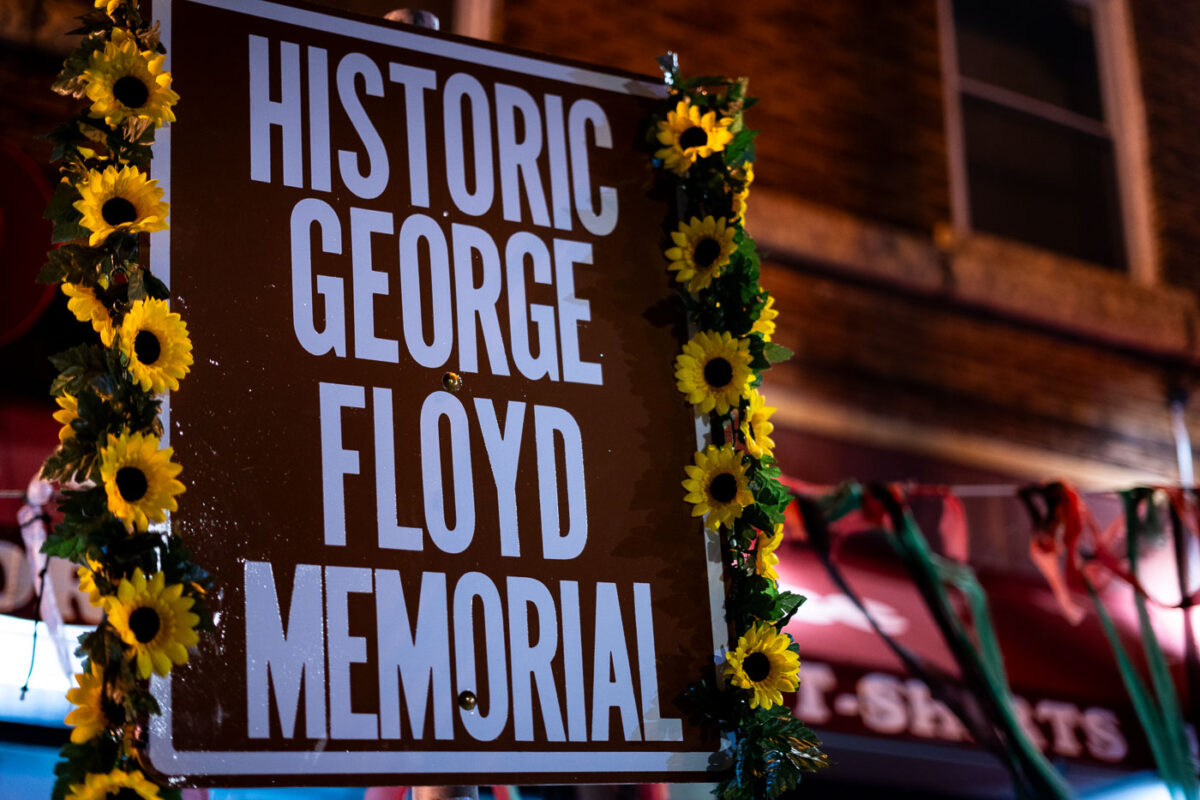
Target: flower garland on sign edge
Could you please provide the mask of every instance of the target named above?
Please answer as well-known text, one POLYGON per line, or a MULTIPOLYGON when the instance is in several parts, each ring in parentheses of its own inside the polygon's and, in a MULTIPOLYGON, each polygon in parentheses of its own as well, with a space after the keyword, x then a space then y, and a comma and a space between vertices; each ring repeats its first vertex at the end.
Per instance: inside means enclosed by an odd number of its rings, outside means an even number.
POLYGON ((775 550, 782 539, 784 512, 791 499, 774 460, 772 412, 759 391, 765 369, 792 356, 788 349, 772 341, 777 313, 772 296, 759 285, 760 264, 754 241, 745 229, 746 204, 753 175, 755 131, 745 128, 742 113, 756 101, 746 95, 747 80, 706 76, 682 81, 674 53, 658 59, 670 92, 648 122, 645 139, 660 181, 673 201, 665 229, 671 245, 663 250, 668 269, 694 334, 674 361, 677 387, 698 414, 708 414, 712 441, 685 466, 684 499, 709 530, 719 530, 728 583, 725 615, 738 641, 718 670, 725 681, 702 679, 689 688, 684 697, 705 722, 731 737, 732 770, 715 791, 724 800, 775 797, 796 786, 803 774, 829 765, 815 734, 783 704, 782 692, 798 689, 800 664, 797 646, 783 629, 805 598, 778 588, 775 550))
POLYGON ((95 10, 81 18, 82 42, 67 58, 53 88, 57 93, 88 101, 88 106, 48 134, 61 178, 44 215, 53 222, 54 247, 39 275, 40 282, 60 284, 75 318, 90 325, 99 340, 58 353, 52 360, 59 373, 50 390, 58 406, 59 446, 43 465, 42 476, 61 484, 60 520, 41 551, 77 562, 80 590, 105 613, 98 627, 79 638, 83 669, 66 697, 75 706, 65 721, 73 728, 55 770, 54 800, 97 800, 117 794, 147 800, 179 798, 179 790, 158 785, 142 772, 148 716, 161 713, 147 683, 152 672, 162 677, 186 662, 201 633, 214 629, 207 601, 211 580, 165 523, 185 488, 171 447, 162 447, 161 392, 178 389, 194 361, 186 323, 169 309, 167 288, 142 265, 141 247, 148 234, 167 228, 168 206, 148 172, 156 129, 173 121, 176 101, 157 30, 129 0, 95 0, 95 10))

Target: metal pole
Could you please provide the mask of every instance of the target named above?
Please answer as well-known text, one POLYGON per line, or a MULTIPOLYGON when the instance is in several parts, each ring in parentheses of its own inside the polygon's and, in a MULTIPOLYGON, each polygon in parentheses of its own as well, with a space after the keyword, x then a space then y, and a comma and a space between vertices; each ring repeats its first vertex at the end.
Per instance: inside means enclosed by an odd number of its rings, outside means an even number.
POLYGON ((1185 488, 1192 488, 1195 484, 1192 448, 1185 415, 1187 400, 1187 394, 1185 390, 1177 389, 1171 392, 1169 403, 1172 431, 1175 442, 1180 485, 1185 488))
POLYGON ((434 786, 430 787, 413 787, 413 800, 478 800, 479 795, 477 786, 434 786))

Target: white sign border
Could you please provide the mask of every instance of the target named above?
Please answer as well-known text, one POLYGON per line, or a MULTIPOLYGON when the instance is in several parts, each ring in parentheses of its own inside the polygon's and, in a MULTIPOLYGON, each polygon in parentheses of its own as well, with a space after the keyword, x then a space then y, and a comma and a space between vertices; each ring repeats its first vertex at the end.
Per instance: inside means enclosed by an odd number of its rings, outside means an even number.
MULTIPOLYGON (((723 761, 717 752, 699 751, 429 751, 180 751, 173 743, 171 678, 152 677, 151 690, 163 713, 150 721, 147 754, 155 769, 166 775, 215 776, 249 776, 282 774, 351 775, 387 774, 566 773, 692 773, 713 771, 723 761)), ((665 97, 665 85, 444 39, 420 35, 399 29, 263 0, 155 0, 153 8, 167 52, 165 69, 171 70, 172 11, 175 2, 189 2, 354 38, 606 91, 650 97, 665 97)), ((714 664, 720 662, 729 645, 724 613, 725 592, 719 534, 704 528, 712 623, 714 664)), ((153 174, 164 191, 163 201, 171 202, 171 138, 169 125, 159 130, 154 148, 153 174)), ((152 273, 170 287, 170 229, 157 233, 149 255, 152 273)), ((169 393, 163 397, 161 413, 164 429, 163 446, 169 446, 170 427, 169 393)), ((707 419, 696 417, 697 447, 702 449, 708 440, 707 419)))

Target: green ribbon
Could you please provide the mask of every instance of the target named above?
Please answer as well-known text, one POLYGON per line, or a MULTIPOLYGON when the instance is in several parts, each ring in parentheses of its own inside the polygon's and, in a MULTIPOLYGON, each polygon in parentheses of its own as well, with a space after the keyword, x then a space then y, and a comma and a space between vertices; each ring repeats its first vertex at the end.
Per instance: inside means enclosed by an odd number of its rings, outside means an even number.
MULTIPOLYGON (((1173 797, 1179 800, 1198 800, 1200 796, 1200 782, 1192 765, 1179 701, 1166 661, 1147 610, 1146 599, 1139 591, 1133 591, 1134 603, 1138 616, 1140 637, 1153 688, 1153 693, 1134 666, 1108 614, 1090 581, 1086 581, 1087 589, 1113 653, 1123 682, 1145 734, 1160 775, 1173 797)), ((1139 540, 1145 528, 1153 526, 1153 506, 1148 511, 1148 519, 1144 524, 1139 513, 1140 506, 1152 498, 1152 489, 1139 488, 1120 492, 1126 520, 1126 541, 1130 572, 1136 579, 1139 559, 1139 540)))
MULTIPOLYGON (((886 487, 872 487, 872 494, 886 509, 893 522, 893 536, 889 538, 921 592, 968 686, 973 689, 992 729, 993 739, 1013 778, 1018 796, 1067 800, 1073 797, 1069 785, 1030 740, 1019 723, 1013 704, 1002 656, 995 634, 985 593, 970 566, 948 560, 934 553, 911 514, 894 499, 886 487), (967 625, 954 607, 946 590, 947 585, 957 588, 966 600, 974 623, 974 640, 967 625)), ((831 521, 862 507, 863 491, 859 484, 848 483, 821 502, 831 521)), ((971 728, 971 721, 964 719, 964 724, 971 728)))

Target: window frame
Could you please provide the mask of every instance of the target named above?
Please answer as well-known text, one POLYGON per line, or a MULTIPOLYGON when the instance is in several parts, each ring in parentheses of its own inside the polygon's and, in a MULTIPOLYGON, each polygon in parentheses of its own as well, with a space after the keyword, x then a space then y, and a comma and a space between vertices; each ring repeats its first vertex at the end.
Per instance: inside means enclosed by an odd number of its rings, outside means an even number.
MULTIPOLYGON (((952 0, 937 0, 939 37, 943 82, 943 105, 950 194, 951 224, 957 241, 963 241, 973 233, 971 218, 961 98, 964 93, 1074 129, 1108 138, 1112 144, 1127 263, 1126 275, 1138 285, 1158 284, 1160 273, 1152 207, 1146 121, 1128 0, 1068 0, 1091 10, 1104 122, 1100 122, 1034 98, 961 75, 959 68, 952 0)), ((1022 241, 1023 246, 1037 246, 1022 241)))

